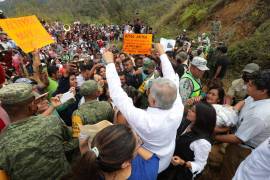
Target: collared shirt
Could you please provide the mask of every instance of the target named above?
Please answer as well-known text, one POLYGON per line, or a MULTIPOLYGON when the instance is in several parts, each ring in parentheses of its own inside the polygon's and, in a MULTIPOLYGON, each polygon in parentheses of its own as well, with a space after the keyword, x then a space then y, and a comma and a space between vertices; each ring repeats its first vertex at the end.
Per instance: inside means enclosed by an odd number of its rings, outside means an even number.
MULTIPOLYGON (((130 125, 141 138, 143 140, 145 148, 154 153, 160 158, 159 167, 159 172, 160 172, 167 168, 170 163, 174 150, 175 146, 176 132, 181 122, 183 113, 183 106, 181 98, 178 91, 177 93, 177 97, 172 107, 168 110, 164 110, 157 108, 149 107, 145 110, 140 109, 135 107, 132 101, 123 90, 121 87, 121 83, 114 65, 115 64, 111 63, 106 66, 106 75, 109 88, 110 95, 113 101, 116 106, 121 112, 127 120, 130 125)), ((177 88, 179 88, 179 77, 175 73, 166 55, 165 54, 160 56, 162 67, 164 77, 170 79, 175 83, 177 88)))
POLYGON ((237 125, 237 130, 235 134, 238 138, 242 140, 245 144, 254 148, 255 148, 266 139, 270 136, 270 99, 267 99, 255 101, 252 97, 247 97, 249 98, 245 99, 245 104, 242 109, 239 116, 239 121, 237 125))
POLYGON ((258 147, 242 162, 238 168, 234 177, 233 176, 233 180, 264 180, 269 179, 270 171, 270 159, 269 161, 270 153, 270 138, 266 140, 258 147))

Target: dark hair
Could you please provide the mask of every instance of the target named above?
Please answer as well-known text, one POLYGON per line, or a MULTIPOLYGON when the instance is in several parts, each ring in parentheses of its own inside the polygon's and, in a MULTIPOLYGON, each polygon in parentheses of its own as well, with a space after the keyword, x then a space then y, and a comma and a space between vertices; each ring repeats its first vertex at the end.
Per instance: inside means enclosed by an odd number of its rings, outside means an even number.
POLYGON ((225 95, 225 92, 223 88, 221 87, 213 87, 211 88, 210 88, 208 92, 213 89, 216 89, 218 92, 218 96, 219 100, 218 104, 223 104, 224 99, 225 95))
POLYGON ((47 70, 48 72, 48 74, 51 78, 52 75, 57 73, 58 69, 58 67, 54 65, 50 66, 49 66, 47 70))
POLYGON ((92 68, 92 66, 88 64, 86 65, 82 65, 80 68, 81 72, 86 72, 84 71, 88 70, 90 71, 92 68))
POLYGON ((118 72, 118 76, 125 76, 124 72, 118 72))
POLYGON ((96 71, 97 74, 100 74, 100 70, 103 68, 106 69, 105 66, 101 66, 97 68, 96 71))
POLYGON ((223 86, 223 82, 219 79, 211 79, 206 82, 206 85, 209 91, 211 89, 216 89, 224 87, 223 86))
POLYGON ((94 152, 90 150, 83 155, 73 168, 71 173, 62 179, 95 180, 101 178, 99 177, 104 177, 104 172, 111 173, 121 169, 121 165, 126 161, 132 160, 135 151, 136 145, 136 139, 132 130, 127 125, 113 125, 105 128, 98 133, 96 135, 93 140, 91 144, 91 148, 97 147, 99 154, 97 158, 94 152))
POLYGON ((126 58, 122 61, 123 64, 129 61, 130 61, 132 60, 128 57, 126 58))
POLYGON ((216 126, 216 112, 214 108, 211 104, 205 102, 201 102, 195 105, 196 113, 196 120, 192 128, 190 129, 194 132, 200 135, 206 136, 209 137, 213 134, 215 126, 216 126))
POLYGON ((255 71, 252 75, 251 79, 250 79, 253 85, 255 85, 258 90, 267 90, 268 97, 269 95, 270 97, 270 69, 266 69, 266 70, 259 71, 255 71))
POLYGON ((223 45, 219 47, 217 47, 217 51, 218 50, 223 53, 225 53, 223 54, 227 53, 227 47, 223 45))

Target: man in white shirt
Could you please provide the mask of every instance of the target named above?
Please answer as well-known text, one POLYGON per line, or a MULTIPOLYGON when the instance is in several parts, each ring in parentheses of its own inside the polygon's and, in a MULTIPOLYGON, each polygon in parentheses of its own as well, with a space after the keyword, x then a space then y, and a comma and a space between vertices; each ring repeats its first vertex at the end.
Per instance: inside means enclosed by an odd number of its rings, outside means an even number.
POLYGON ((239 119, 237 125, 237 129, 234 134, 218 135, 214 138, 218 141, 228 143, 245 145, 240 147, 239 146, 231 145, 227 147, 225 157, 224 156, 225 161, 223 162, 224 168, 224 173, 228 174, 233 175, 236 169, 243 159, 250 153, 250 149, 254 149, 267 139, 270 135, 270 77, 270 70, 265 70, 261 71, 253 72, 252 76, 247 85, 247 92, 249 96, 245 101, 245 104, 241 110, 239 115, 239 119))
POLYGON ((266 140, 258 147, 242 162, 238 168, 233 180, 264 180, 269 179, 270 173, 270 137, 266 140))
POLYGON ((237 127, 235 134, 219 135, 216 136, 216 140, 223 142, 229 143, 240 144, 244 144, 252 148, 255 148, 266 139, 270 136, 270 110, 269 112, 270 106, 270 70, 264 70, 262 71, 258 71, 254 73, 252 78, 247 85, 247 92, 250 97, 245 100, 245 104, 241 110, 237 127))
POLYGON ((161 45, 157 43, 156 47, 160 55, 162 70, 164 78, 159 78, 153 81, 148 99, 149 107, 145 110, 140 109, 135 107, 132 101, 123 90, 121 87, 121 83, 116 71, 113 59, 113 54, 109 52, 104 53, 103 58, 107 62, 106 70, 107 84, 108 82, 110 96, 118 109, 119 109, 135 132, 140 136, 144 143, 143 147, 154 153, 160 158, 159 167, 159 172, 165 170, 169 165, 174 151, 175 145, 176 132, 181 122, 183 113, 183 106, 181 98, 179 94, 179 78, 175 73, 171 64, 161 45))

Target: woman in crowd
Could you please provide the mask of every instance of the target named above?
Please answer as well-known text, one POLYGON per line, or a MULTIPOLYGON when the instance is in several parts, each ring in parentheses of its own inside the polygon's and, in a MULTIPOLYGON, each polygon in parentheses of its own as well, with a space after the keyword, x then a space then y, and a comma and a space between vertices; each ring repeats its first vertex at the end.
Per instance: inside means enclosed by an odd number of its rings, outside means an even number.
POLYGON ((129 179, 133 180, 138 179, 156 179, 158 171, 158 158, 154 155, 145 149, 141 148, 142 143, 140 139, 128 126, 122 125, 111 125, 98 132, 91 142, 88 142, 89 150, 83 154, 79 161, 75 165, 72 170, 71 173, 62 178, 65 180, 108 180, 112 179, 119 180, 124 180, 129 179), (148 159, 148 162, 144 164, 138 159, 138 155, 144 159, 148 159))
POLYGON ((208 156, 211 149, 211 139, 216 123, 216 112, 212 105, 206 103, 200 102, 188 110, 187 119, 192 123, 185 129, 184 133, 177 137, 175 151, 171 161, 172 165, 160 175, 159 179, 174 180, 186 180, 193 179, 194 177, 202 172, 207 162, 208 156))
POLYGON ((72 124, 72 119, 71 121, 72 115, 72 114, 77 108, 78 110, 78 105, 82 96, 79 94, 79 90, 77 88, 77 84, 76 75, 72 73, 68 73, 68 74, 65 78, 64 76, 60 79, 59 84, 57 89, 54 93, 53 92, 54 96, 61 94, 59 95, 69 92, 69 91, 73 93, 74 95, 74 96, 73 100, 69 101, 62 106, 57 109, 58 112, 60 116, 65 122, 68 126, 71 126, 72 124))
POLYGON ((100 89, 100 93, 99 100, 108 100, 107 94, 105 93, 107 93, 107 89, 106 74, 106 70, 104 66, 101 66, 96 69, 96 72, 94 76, 94 80, 98 82, 100 89))
POLYGON ((207 93, 206 98, 206 102, 210 104, 224 104, 224 100, 225 92, 223 88, 221 87, 214 87, 210 89, 209 90, 207 93))

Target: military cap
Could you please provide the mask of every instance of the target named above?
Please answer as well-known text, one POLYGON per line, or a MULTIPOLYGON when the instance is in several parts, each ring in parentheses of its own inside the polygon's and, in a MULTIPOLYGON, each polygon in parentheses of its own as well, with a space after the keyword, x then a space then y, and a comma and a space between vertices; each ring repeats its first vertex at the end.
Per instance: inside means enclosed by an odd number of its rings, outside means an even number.
POLYGON ((98 85, 96 81, 94 80, 88 80, 86 81, 81 85, 80 90, 80 94, 83 96, 88 96, 92 94, 97 91, 98 91, 98 85))
POLYGON ((2 103, 3 104, 14 104, 22 102, 27 100, 34 96, 32 92, 32 86, 28 84, 24 83, 11 83, 13 84, 9 84, 0 89, 0 100, 2 103))

